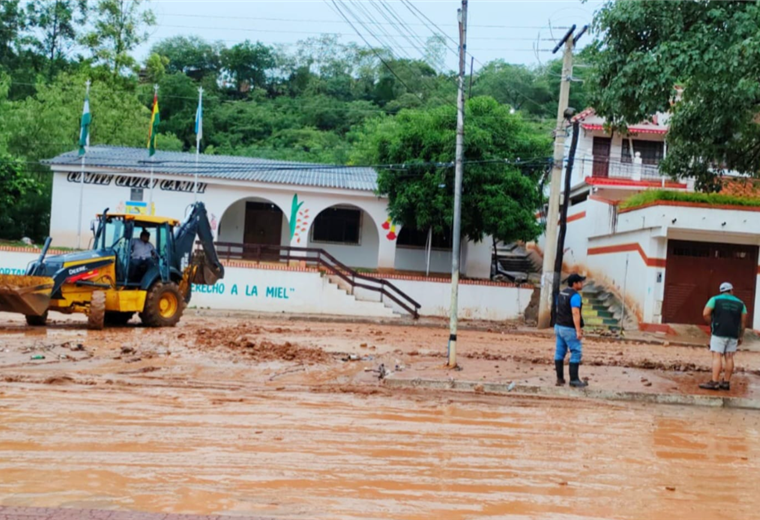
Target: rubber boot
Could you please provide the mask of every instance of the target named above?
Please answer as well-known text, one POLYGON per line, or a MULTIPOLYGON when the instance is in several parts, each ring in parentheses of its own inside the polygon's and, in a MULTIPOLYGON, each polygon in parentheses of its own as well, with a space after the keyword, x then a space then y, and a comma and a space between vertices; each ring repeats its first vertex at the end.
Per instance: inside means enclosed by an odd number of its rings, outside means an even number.
POLYGON ((587 382, 580 380, 579 375, 579 363, 569 363, 570 382, 570 386, 578 388, 583 388, 589 385, 587 382))
POLYGON ((555 368, 557 377, 556 386, 564 386, 566 382, 564 378, 564 360, 555 360, 555 368))

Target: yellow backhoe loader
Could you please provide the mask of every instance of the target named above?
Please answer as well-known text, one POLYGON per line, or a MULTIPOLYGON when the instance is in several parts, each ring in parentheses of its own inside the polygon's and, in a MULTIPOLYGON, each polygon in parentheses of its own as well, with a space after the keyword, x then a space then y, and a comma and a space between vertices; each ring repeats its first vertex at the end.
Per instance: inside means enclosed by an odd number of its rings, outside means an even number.
POLYGON ((224 276, 224 268, 218 258, 205 206, 196 201, 184 223, 170 218, 128 214, 109 214, 107 208, 97 219, 92 250, 45 258, 52 239, 47 238, 39 259, 29 265, 25 275, 0 275, 0 311, 24 314, 29 326, 44 326, 50 311, 87 314, 89 329, 101 329, 106 325, 124 325, 138 312, 143 325, 154 327, 175 326, 191 298, 191 284, 213 285, 224 276), (135 257, 136 247, 150 253, 140 258, 135 257), (194 251, 196 238, 200 241, 201 249, 194 251))

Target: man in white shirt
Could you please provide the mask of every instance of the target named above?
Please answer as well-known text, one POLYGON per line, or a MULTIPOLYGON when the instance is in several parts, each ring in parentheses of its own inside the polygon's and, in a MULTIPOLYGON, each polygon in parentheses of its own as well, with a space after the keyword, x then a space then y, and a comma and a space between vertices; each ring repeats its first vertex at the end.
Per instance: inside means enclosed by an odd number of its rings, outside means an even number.
POLYGON ((153 245, 150 241, 150 234, 147 230, 143 229, 139 239, 131 239, 131 266, 132 278, 139 281, 151 265, 153 259, 156 255, 155 249, 153 245))

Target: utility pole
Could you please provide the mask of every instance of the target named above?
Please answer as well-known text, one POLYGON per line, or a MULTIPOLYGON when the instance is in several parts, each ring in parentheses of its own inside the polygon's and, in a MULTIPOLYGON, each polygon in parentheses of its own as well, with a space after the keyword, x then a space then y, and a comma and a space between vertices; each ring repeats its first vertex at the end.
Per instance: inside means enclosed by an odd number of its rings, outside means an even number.
POLYGON ((562 176, 566 135, 565 130, 565 113, 569 103, 570 84, 573 70, 573 49, 581 35, 586 31, 586 27, 574 38, 575 25, 573 25, 554 49, 554 54, 564 45, 563 65, 557 116, 557 125, 554 132, 555 136, 553 165, 551 177, 548 210, 546 216, 546 226, 540 301, 539 302, 538 328, 549 328, 551 321, 552 297, 554 286, 559 284, 559 280, 555 280, 554 269, 557 252, 557 240, 561 176, 562 176))
POLYGON ((455 162, 454 210, 453 221, 451 294, 450 307, 450 334, 448 346, 448 367, 453 368, 457 367, 456 355, 458 316, 458 287, 460 272, 461 238, 461 204, 464 152, 465 83, 466 69, 466 41, 468 0, 462 0, 462 6, 458 11, 460 43, 459 50, 459 64, 457 110, 457 120, 455 162))
MULTIPOLYGON (((563 196, 559 225, 559 233, 553 278, 553 288, 551 301, 556 301, 559 293, 559 289, 563 260, 564 246, 567 228, 567 215, 569 207, 569 197, 571 186, 571 180, 578 143, 580 126, 579 121, 575 120, 572 124, 573 131, 565 174, 563 196)), ((573 108, 568 108, 565 113, 565 117, 570 121, 574 114, 573 108)), ((551 317, 553 322, 556 317, 555 312, 556 306, 551 305, 551 317)))

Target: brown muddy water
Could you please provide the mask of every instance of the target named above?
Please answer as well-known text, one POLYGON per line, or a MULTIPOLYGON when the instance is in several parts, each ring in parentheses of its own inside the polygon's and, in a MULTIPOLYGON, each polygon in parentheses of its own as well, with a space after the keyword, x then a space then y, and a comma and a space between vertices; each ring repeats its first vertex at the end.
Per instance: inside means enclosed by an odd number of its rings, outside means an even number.
POLYGON ((429 393, 347 392, 244 388, 233 391, 201 386, 143 386, 124 383, 88 386, 63 382, 60 386, 17 383, 0 385, 0 505, 90 508, 202 514, 252 514, 277 518, 448 520, 488 519, 757 519, 760 502, 755 479, 760 472, 760 413, 723 410, 429 393))

